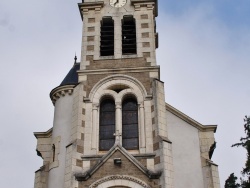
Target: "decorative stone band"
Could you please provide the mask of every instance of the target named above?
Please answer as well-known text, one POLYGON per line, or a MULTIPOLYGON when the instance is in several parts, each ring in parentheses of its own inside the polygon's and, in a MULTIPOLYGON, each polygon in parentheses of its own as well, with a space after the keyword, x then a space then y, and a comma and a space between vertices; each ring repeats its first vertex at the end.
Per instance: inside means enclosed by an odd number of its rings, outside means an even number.
POLYGON ((54 105, 58 98, 59 99, 61 97, 65 96, 66 94, 71 95, 73 92, 73 88, 74 90, 75 85, 67 85, 63 86, 60 86, 53 89, 50 93, 50 97, 52 101, 52 102, 54 105))
MULTIPOLYGON (((106 182, 111 182, 115 180, 125 180, 129 182, 134 182, 132 183, 139 184, 141 187, 146 188, 151 188, 151 187, 141 180, 137 178, 129 176, 123 175, 111 175, 113 176, 108 176, 103 178, 99 180, 98 180, 91 185, 90 186, 89 188, 95 188, 99 187, 97 186, 106 182)), ((116 185, 115 182, 114 185, 116 185)), ((119 186, 118 184, 117 186, 119 186)))

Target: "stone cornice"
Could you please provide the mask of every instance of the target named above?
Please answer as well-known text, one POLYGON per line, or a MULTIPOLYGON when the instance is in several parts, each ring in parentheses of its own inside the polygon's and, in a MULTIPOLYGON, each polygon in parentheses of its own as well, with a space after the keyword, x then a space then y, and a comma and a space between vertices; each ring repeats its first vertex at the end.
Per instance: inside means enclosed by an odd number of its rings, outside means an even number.
POLYGON ((158 0, 131 0, 131 5, 132 3, 135 7, 135 10, 140 10, 140 8, 141 6, 146 4, 148 9, 152 8, 152 9, 154 8, 155 17, 159 16, 158 15, 158 0))
MULTIPOLYGON (((143 154, 130 154, 137 159, 149 159, 154 158, 156 154, 154 153, 147 153, 143 154)), ((101 155, 85 155, 81 157, 83 161, 96 160, 98 160, 102 158, 105 154, 101 155)))
POLYGON ((203 132, 206 132, 211 131, 216 132, 217 126, 218 125, 207 125, 205 126, 191 118, 185 114, 175 108, 169 104, 166 103, 166 110, 170 112, 183 120, 193 126, 199 130, 203 132))
POLYGON ((56 100, 63 96, 65 96, 67 94, 71 95, 73 92, 73 88, 74 90, 75 85, 63 85, 65 86, 60 86, 53 89, 50 93, 50 97, 54 105, 56 101, 56 100))
POLYGON ((81 74, 87 75, 85 74, 113 74, 115 72, 120 74, 130 72, 150 72, 154 71, 155 72, 159 72, 159 66, 152 66, 148 67, 143 67, 127 68, 110 69, 106 69, 90 70, 82 70, 78 71, 80 77, 81 74))
POLYGON ((90 2, 78 3, 79 10, 81 15, 82 20, 83 18, 83 14, 87 14, 89 10, 93 10, 97 12, 100 12, 101 9, 104 5, 104 1, 99 1, 95 2, 90 2))
POLYGON ((48 138, 52 136, 52 128, 47 131, 45 132, 34 132, 34 136, 37 138, 48 138))

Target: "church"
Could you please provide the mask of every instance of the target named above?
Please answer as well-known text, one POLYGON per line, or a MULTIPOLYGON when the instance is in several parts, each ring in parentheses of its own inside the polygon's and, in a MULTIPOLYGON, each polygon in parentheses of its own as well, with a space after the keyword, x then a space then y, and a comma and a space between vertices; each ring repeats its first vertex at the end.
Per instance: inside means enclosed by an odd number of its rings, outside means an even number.
POLYGON ((158 34, 156 30, 156 18, 158 14, 158 0, 83 0, 78 5, 83 24, 82 33, 81 59, 78 63, 76 56, 73 66, 61 83, 50 92, 50 97, 54 107, 54 120, 52 128, 44 132, 34 132, 37 142, 36 154, 43 159, 43 164, 35 173, 34 188, 220 188, 218 165, 211 160, 216 144, 214 134, 218 126, 214 125, 204 125, 191 118, 169 104, 165 102, 164 82, 160 78, 160 68, 156 62, 156 48, 158 48, 158 34))

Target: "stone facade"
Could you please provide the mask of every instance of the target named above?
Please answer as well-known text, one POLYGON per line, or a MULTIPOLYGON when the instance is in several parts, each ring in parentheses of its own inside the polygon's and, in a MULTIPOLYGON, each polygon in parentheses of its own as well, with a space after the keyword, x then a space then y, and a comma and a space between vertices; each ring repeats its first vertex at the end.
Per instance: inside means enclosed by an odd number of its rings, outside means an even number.
MULTIPOLYGON (((55 108, 53 128, 46 132, 36 132, 37 144, 37 154, 43 158, 43 166, 36 172, 35 181, 35 188, 106 188, 110 187, 141 188, 184 188, 188 187, 197 188, 219 188, 219 178, 217 165, 212 162, 211 158, 215 145, 214 134, 216 126, 205 126, 197 122, 171 106, 165 103, 164 83, 160 79, 160 67, 156 65, 155 50, 158 46, 158 35, 156 31, 155 18, 158 13, 156 0, 127 0, 124 6, 117 8, 110 5, 110 0, 97 1, 91 0, 86 0, 78 5, 83 21, 83 29, 81 63, 76 62, 60 86, 51 91, 50 96, 55 108), (132 98, 136 103, 137 108, 138 142, 136 149, 125 149, 123 143, 123 120, 123 104, 128 98, 132 98), (113 133, 114 146, 107 151, 100 149, 100 125, 101 117, 100 113, 102 101, 108 98, 114 101, 115 124, 113 133), (122 22, 125 16, 131 16, 135 19, 136 43, 136 54, 122 54, 122 22), (101 22, 104 17, 111 17, 114 24, 114 56, 101 56, 100 49, 101 41, 101 22), (81 68, 76 69, 77 65, 81 68)), ((117 1, 113 4, 122 3, 117 1)))

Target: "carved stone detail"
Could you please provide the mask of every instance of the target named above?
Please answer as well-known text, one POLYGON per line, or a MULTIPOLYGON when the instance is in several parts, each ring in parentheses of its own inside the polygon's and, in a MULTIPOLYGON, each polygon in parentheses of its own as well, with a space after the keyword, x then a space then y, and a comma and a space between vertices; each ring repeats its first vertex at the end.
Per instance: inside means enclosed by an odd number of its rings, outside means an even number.
POLYGON ((125 180, 130 181, 136 183, 140 185, 144 188, 151 188, 151 187, 141 180, 140 179, 129 176, 123 175, 111 175, 113 176, 108 176, 103 178, 99 180, 98 180, 92 184, 91 184, 89 188, 95 188, 99 186, 97 185, 99 185, 106 182, 114 180, 125 180))
POLYGON ((50 96, 51 99, 53 104, 55 104, 56 101, 61 97, 65 96, 66 94, 71 95, 72 95, 74 87, 76 86, 74 85, 67 85, 65 86, 61 86, 56 88, 51 91, 50 96))

